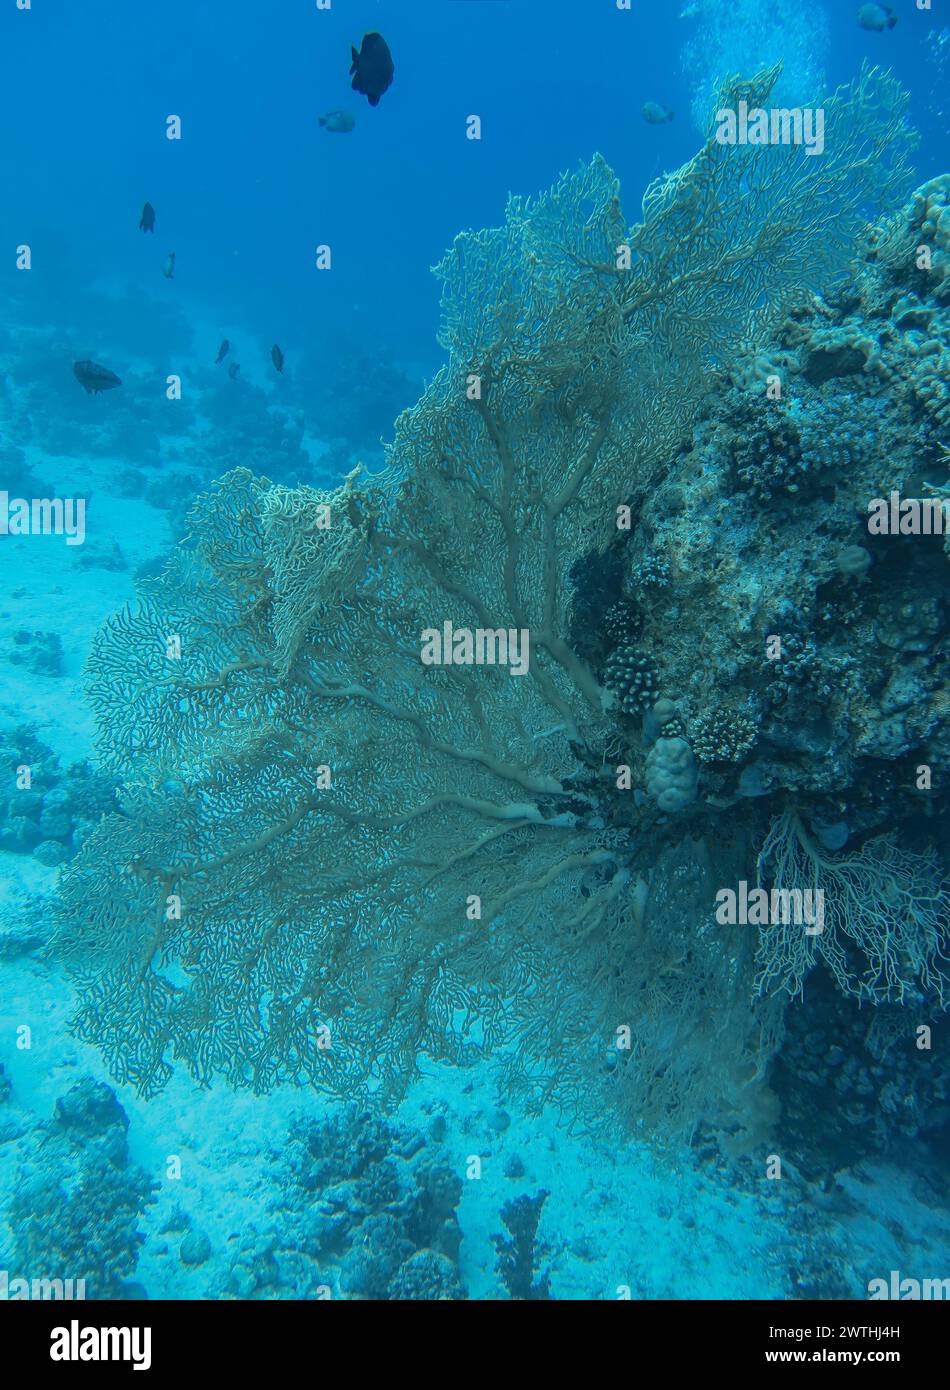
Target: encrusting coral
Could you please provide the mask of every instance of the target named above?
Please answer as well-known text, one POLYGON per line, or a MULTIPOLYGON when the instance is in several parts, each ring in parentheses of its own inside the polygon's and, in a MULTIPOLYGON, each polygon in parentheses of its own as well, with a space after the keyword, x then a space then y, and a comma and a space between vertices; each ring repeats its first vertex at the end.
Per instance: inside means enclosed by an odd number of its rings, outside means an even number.
MULTIPOLYGON (((504 227, 460 235, 439 268, 447 364, 398 423, 384 474, 351 476, 333 492, 278 486, 238 468, 197 501, 176 558, 97 638, 88 668, 103 763, 122 780, 121 812, 106 817, 66 874, 56 947, 80 986, 79 1034, 101 1047, 115 1076, 153 1094, 179 1060, 204 1084, 216 1076, 264 1091, 284 1078, 351 1097, 399 1097, 422 1053, 459 1062, 491 1054, 533 1099, 581 1106, 598 1074, 641 1125, 686 1126, 760 1072, 781 1029, 777 1004, 749 1002, 754 963, 744 938, 710 938, 702 927, 717 881, 696 842, 649 839, 661 811, 622 802, 605 756, 616 725, 597 675, 566 639, 576 563, 610 545, 625 500, 656 491, 699 415, 725 344, 764 339, 802 293, 842 274, 869 207, 892 208, 907 189, 905 100, 891 79, 870 70, 825 103, 833 138, 822 161, 788 148, 724 148, 712 135, 693 161, 648 189, 638 225, 625 227, 616 180, 600 156, 537 199, 511 197, 504 227), (460 630, 531 636, 525 675, 498 664, 422 664, 420 637, 448 623, 460 630), (616 1030, 630 1026, 633 1041, 622 1056, 613 1046, 616 1030), (729 1036, 726 1060, 711 1043, 729 1036)), ((741 87, 764 102, 779 70, 741 87)))

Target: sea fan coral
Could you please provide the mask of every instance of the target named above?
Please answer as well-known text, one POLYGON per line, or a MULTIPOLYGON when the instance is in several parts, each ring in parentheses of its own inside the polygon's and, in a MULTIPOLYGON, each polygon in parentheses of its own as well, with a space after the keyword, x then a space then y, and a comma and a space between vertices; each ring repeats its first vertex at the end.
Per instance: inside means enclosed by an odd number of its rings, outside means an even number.
MULTIPOLYGON (((204 1084, 217 1075, 262 1090, 285 1078, 347 1095, 399 1096, 423 1054, 459 1061, 491 1053, 534 1097, 582 1104, 617 1027, 631 1021, 636 1066, 614 1065, 609 1083, 626 1083, 627 1112, 669 1128, 687 1107, 716 1105, 722 1075, 751 1075, 772 1035, 749 1002, 750 963, 700 943, 669 909, 652 941, 634 881, 634 839, 611 825, 615 783, 601 772, 612 725, 598 680, 564 638, 576 559, 608 542, 629 486, 651 489, 700 409, 723 342, 752 338, 779 318, 805 279, 817 284, 843 267, 868 206, 902 191, 907 145, 903 99, 890 79, 868 72, 826 104, 838 135, 823 161, 798 158, 796 150, 724 149, 711 137, 695 160, 647 190, 641 223, 625 228, 615 178, 599 156, 537 199, 511 198, 504 227, 461 235, 439 268, 447 364, 398 424, 386 472, 324 493, 278 487, 238 469, 198 500, 176 558, 97 638, 88 670, 103 762, 122 779, 121 812, 105 818, 66 875, 56 945, 80 986, 79 1034, 101 1047, 115 1075, 153 1093, 178 1059, 204 1084), (422 664, 421 635, 446 625, 499 642, 507 633, 528 633, 531 658, 522 677, 497 662, 422 664), (729 1023, 731 1062, 710 1061, 708 1040, 729 1023), (718 1018, 706 1018, 702 999, 716 999, 718 1018)), ((656 857, 649 890, 659 905, 677 895, 683 922, 711 899, 708 871, 692 877, 677 854, 656 857)), ((743 86, 765 100, 778 72, 743 86)))
POLYGON ((822 893, 822 929, 810 933, 795 925, 774 925, 762 934, 759 952, 759 986, 764 990, 784 989, 796 996, 818 956, 826 963, 842 992, 873 1003, 901 1003, 927 995, 942 1006, 950 987, 950 972, 944 950, 950 923, 950 889, 934 856, 901 850, 887 837, 870 842, 854 853, 837 858, 824 853, 795 812, 786 812, 774 823, 759 855, 759 880, 779 892, 822 893))

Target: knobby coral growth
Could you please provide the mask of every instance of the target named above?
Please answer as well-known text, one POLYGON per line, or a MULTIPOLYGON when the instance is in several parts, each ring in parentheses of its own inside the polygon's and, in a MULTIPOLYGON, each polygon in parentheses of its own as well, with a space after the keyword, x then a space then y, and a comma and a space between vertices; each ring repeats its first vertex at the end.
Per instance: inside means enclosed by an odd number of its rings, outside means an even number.
POLYGON ((532 1198, 525 1194, 503 1205, 500 1215, 510 1235, 493 1234, 492 1239, 498 1254, 498 1272, 512 1300, 546 1300, 550 1298, 550 1277, 548 1272, 537 1273, 537 1232, 544 1204, 549 1194, 543 1189, 532 1198))
MULTIPOLYGON (((675 927, 657 920, 652 943, 635 883, 636 840, 609 829, 603 804, 616 790, 601 768, 612 728, 598 680, 566 640, 571 570, 579 556, 611 539, 617 502, 655 478, 695 416, 723 343, 752 339, 783 313, 791 293, 840 269, 867 209, 900 194, 907 146, 903 99, 890 79, 868 71, 828 102, 829 156, 818 162, 791 148, 723 148, 712 137, 691 164, 649 188, 639 225, 625 229, 616 180, 600 156, 537 199, 510 198, 504 227, 461 235, 439 267, 447 364, 398 424, 386 471, 327 492, 277 486, 237 468, 194 505, 185 543, 165 572, 99 634, 88 666, 102 761, 123 780, 120 813, 107 816, 66 875, 57 945, 80 982, 79 1035, 101 1046, 115 1075, 151 1094, 165 1083, 177 1058, 204 1084, 217 1075, 263 1090, 283 1078, 348 1095, 399 1096, 422 1054, 458 1061, 492 1053, 535 1095, 579 1102, 618 1025, 679 1001, 685 1017, 663 1023, 676 1063, 656 1058, 656 1030, 635 1024, 634 1065, 614 1069, 638 1088, 640 1120, 676 1109, 663 1087, 710 1100, 700 1060, 725 1017, 684 1019, 699 997, 728 999, 734 1051, 754 1066, 761 1023, 748 1003, 749 964, 706 944, 680 948, 675 927), (422 665, 420 634, 448 621, 458 628, 530 633, 530 669, 520 678, 499 665, 422 665)), ((777 70, 741 86, 742 95, 766 99, 777 70)), ((675 898, 683 856, 672 855, 668 888, 675 898)))

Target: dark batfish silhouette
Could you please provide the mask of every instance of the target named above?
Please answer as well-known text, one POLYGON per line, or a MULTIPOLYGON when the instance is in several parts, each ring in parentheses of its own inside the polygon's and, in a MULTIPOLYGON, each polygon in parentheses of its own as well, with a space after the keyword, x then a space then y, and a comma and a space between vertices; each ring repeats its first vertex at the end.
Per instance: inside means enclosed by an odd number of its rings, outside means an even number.
POLYGON ((109 369, 90 360, 83 360, 73 363, 73 370, 77 379, 83 387, 87 394, 94 394, 113 389, 122 385, 120 378, 109 369))
POLYGON ((274 366, 279 373, 283 373, 284 361, 284 356, 279 346, 275 344, 271 350, 271 358, 274 366))
POLYGON ((228 370, 228 374, 231 380, 235 380, 237 377, 240 370, 240 364, 232 362, 229 366, 228 370))
POLYGON ((150 202, 146 201, 143 208, 139 225, 140 230, 147 232, 154 232, 156 215, 153 207, 150 202))
POLYGON ((394 65, 388 45, 379 33, 374 31, 365 35, 359 52, 352 46, 352 65, 349 73, 354 75, 351 89, 367 96, 370 105, 374 107, 378 105, 381 97, 391 85, 394 74, 394 65))
POLYGON ((219 347, 217 356, 215 360, 215 366, 221 363, 227 355, 230 349, 230 344, 228 339, 223 339, 219 347))

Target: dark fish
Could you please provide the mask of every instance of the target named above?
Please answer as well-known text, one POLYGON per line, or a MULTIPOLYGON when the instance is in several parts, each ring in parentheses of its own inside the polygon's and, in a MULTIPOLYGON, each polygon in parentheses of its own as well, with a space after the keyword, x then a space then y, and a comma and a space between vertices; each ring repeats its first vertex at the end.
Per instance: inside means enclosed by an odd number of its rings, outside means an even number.
POLYGON ((642 115, 648 123, 656 125, 668 123, 674 119, 675 114, 672 110, 660 103, 649 101, 642 106, 642 115))
POLYGON ((873 3, 862 5, 858 12, 858 19, 862 28, 873 32, 883 32, 894 28, 898 21, 889 7, 873 3))
POLYGON ((87 394, 94 394, 113 389, 122 385, 120 378, 110 370, 103 366, 90 360, 74 361, 73 370, 75 375, 87 394))
POLYGON ((153 207, 150 202, 146 201, 143 208, 139 225, 140 230, 147 232, 154 232, 156 215, 153 207))
POLYGON ((227 355, 230 349, 230 344, 228 339, 223 339, 219 347, 217 356, 215 360, 215 366, 221 363, 227 355))
POLYGON ((176 254, 174 253, 170 253, 164 267, 163 272, 166 278, 170 279, 174 277, 176 254))
POLYGON ((350 133, 355 127, 355 118, 348 110, 336 109, 318 118, 319 125, 330 133, 350 133))
POLYGON ((365 35, 359 52, 353 47, 350 73, 354 75, 351 89, 367 96, 370 105, 374 107, 378 105, 381 97, 391 85, 394 74, 394 65, 388 45, 379 33, 374 31, 365 35))
POLYGON ((229 377, 232 381, 236 379, 240 370, 240 364, 232 362, 228 368, 228 373, 229 377))
POLYGON ((275 344, 271 350, 271 360, 278 373, 282 373, 284 365, 284 356, 279 346, 275 344))

